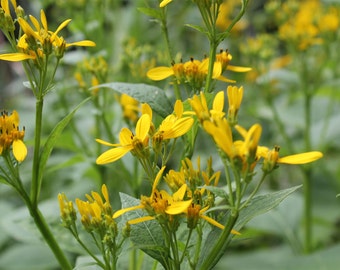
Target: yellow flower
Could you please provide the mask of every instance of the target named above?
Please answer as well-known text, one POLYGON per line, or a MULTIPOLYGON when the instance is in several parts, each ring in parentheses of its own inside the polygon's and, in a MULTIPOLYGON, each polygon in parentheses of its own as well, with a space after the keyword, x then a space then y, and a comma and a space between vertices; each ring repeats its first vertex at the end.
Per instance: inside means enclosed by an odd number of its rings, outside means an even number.
POLYGON ((65 194, 63 193, 59 193, 58 196, 59 205, 60 209, 60 215, 63 222, 63 225, 68 228, 74 225, 74 221, 77 219, 77 215, 73 205, 73 202, 68 200, 65 194))
POLYGON ((310 163, 315 161, 323 157, 322 153, 318 151, 313 151, 302 153, 287 156, 279 158, 279 153, 280 147, 276 146, 272 149, 271 150, 266 147, 259 147, 258 150, 258 156, 264 158, 263 166, 262 168, 265 172, 269 172, 276 168, 277 163, 286 164, 293 164, 298 165, 310 163))
POLYGON ((46 16, 43 10, 41 10, 40 14, 41 24, 35 17, 31 15, 29 16, 30 20, 34 27, 34 30, 24 18, 20 17, 18 18, 18 22, 24 34, 19 38, 17 46, 19 51, 20 52, 4 54, 0 55, 0 60, 13 61, 20 61, 24 60, 31 59, 41 58, 44 54, 49 55, 54 51, 56 56, 60 58, 63 56, 65 49, 71 46, 95 46, 94 42, 87 40, 80 41, 72 43, 68 43, 61 37, 57 34, 70 23, 71 19, 68 19, 61 23, 55 32, 49 30, 48 27, 46 16))
POLYGON ((211 110, 209 110, 206 98, 204 93, 202 92, 200 93, 200 97, 196 95, 193 96, 192 99, 189 99, 189 102, 197 117, 201 123, 206 120, 210 121, 214 121, 214 119, 221 118, 223 117, 225 113, 223 112, 224 106, 224 93, 225 92, 221 91, 215 95, 211 110))
POLYGON ((140 205, 134 206, 119 210, 113 214, 113 218, 117 218, 127 212, 139 209, 145 209, 149 214, 149 216, 145 216, 128 221, 129 224, 135 224, 158 218, 161 218, 163 222, 163 220, 171 220, 171 216, 179 215, 180 214, 185 213, 186 210, 190 205, 192 201, 191 199, 183 201, 187 189, 187 185, 183 184, 172 196, 164 190, 158 191, 157 186, 165 169, 164 165, 159 172, 158 172, 153 184, 152 188, 151 197, 142 196, 140 205))
POLYGON ((123 118, 131 121, 134 123, 137 121, 138 117, 139 107, 139 103, 137 100, 126 94, 121 94, 120 97, 119 101, 123 111, 123 118))
POLYGON ((227 91, 229 107, 228 108, 228 120, 231 125, 233 125, 237 123, 237 115, 242 101, 243 95, 243 88, 242 86, 238 88, 239 87, 233 86, 228 86, 227 91))
POLYGON ((190 117, 183 117, 183 103, 179 100, 178 99, 175 103, 174 108, 174 114, 169 115, 163 120, 158 129, 153 135, 152 137, 153 141, 160 142, 166 140, 173 139, 181 136, 188 132, 191 127, 192 127, 194 120, 190 117))
MULTIPOLYGON (((107 215, 111 218, 112 213, 112 209, 110 204, 108 192, 106 185, 104 184, 101 189, 104 199, 104 201, 100 194, 96 192, 91 191, 91 196, 87 194, 85 195, 88 201, 84 201, 77 198, 76 200, 76 204, 78 208, 81 217, 81 221, 85 228, 90 231, 104 225, 107 219, 107 215)), ((109 226, 115 224, 108 224, 109 226)))
POLYGON ((212 136, 216 144, 220 149, 226 153, 229 158, 234 158, 235 154, 233 143, 232 132, 229 124, 225 118, 221 118, 223 119, 216 119, 214 122, 206 121, 203 122, 203 127, 206 132, 212 136))
POLYGON ((228 70, 236 72, 247 72, 251 70, 251 68, 249 67, 244 67, 229 65, 229 63, 232 59, 232 55, 226 50, 226 51, 221 50, 219 54, 216 54, 216 61, 221 63, 222 67, 222 72, 225 72, 223 71, 228 70))
POLYGON ((115 147, 105 152, 98 157, 96 161, 97 164, 105 164, 113 162, 119 159, 132 150, 132 153, 140 157, 144 155, 145 150, 148 140, 148 133, 150 128, 151 120, 149 115, 143 114, 137 122, 136 127, 136 133, 134 136, 133 132, 126 128, 121 129, 119 136, 120 144, 114 144, 104 141, 100 139, 96 139, 96 141, 104 145, 111 146, 115 147))
POLYGON ((3 111, 0 118, 0 156, 12 146, 13 155, 17 161, 22 162, 26 158, 27 154, 27 149, 24 143, 23 144, 23 139, 25 134, 25 130, 19 131, 19 114, 14 110, 9 117, 7 112, 3 111))
MULTIPOLYGON (((187 226, 192 229, 196 227, 198 222, 200 218, 219 228, 223 230, 226 227, 212 218, 204 214, 209 208, 209 206, 205 207, 201 210, 201 205, 192 203, 188 208, 186 211, 186 213, 188 221, 187 226)), ((240 233, 239 232, 235 230, 231 230, 231 233, 236 235, 240 235, 240 233)))
MULTIPOLYGON (((209 58, 207 58, 202 61, 196 60, 192 58, 191 60, 184 63, 172 64, 171 68, 163 66, 154 68, 147 72, 147 77, 151 79, 156 81, 165 79, 171 76, 175 76, 178 83, 187 83, 191 85, 195 89, 199 89, 202 87, 206 77, 208 73, 209 62, 209 58)), ((222 76, 222 62, 215 62, 213 70, 212 78, 215 79, 227 82, 234 82, 222 76)))
POLYGON ((173 1, 171 0, 163 0, 159 5, 160 8, 162 8, 169 4, 169 3, 173 1))

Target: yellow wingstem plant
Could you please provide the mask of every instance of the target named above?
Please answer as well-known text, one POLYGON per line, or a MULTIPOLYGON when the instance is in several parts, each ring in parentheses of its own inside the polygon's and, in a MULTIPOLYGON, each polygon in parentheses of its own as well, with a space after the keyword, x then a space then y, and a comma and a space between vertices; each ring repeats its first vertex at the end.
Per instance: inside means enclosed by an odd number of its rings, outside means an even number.
MULTIPOLYGON (((251 219, 274 208, 301 186, 296 186, 264 194, 259 192, 269 177, 274 179, 280 166, 309 164, 323 158, 323 153, 312 148, 310 137, 306 137, 308 147, 299 151, 282 142, 283 152, 292 154, 280 156, 280 147, 265 141, 269 123, 255 117, 252 97, 261 94, 246 92, 250 85, 237 83, 244 73, 253 71, 252 67, 231 65, 234 61, 230 50, 238 63, 245 59, 232 48, 224 49, 234 37, 230 32, 245 14, 249 0, 232 1, 212 0, 174 1, 170 0, 146 1, 141 11, 158 23, 164 38, 164 44, 156 39, 147 52, 154 57, 149 63, 142 51, 123 59, 128 50, 116 49, 116 43, 104 48, 87 38, 92 35, 115 41, 120 40, 120 35, 112 36, 108 33, 120 30, 130 17, 120 10, 136 5, 134 1, 104 2, 89 11, 83 1, 69 4, 71 10, 65 10, 65 14, 72 13, 77 18, 68 33, 76 33, 80 41, 68 42, 61 34, 71 23, 71 19, 62 20, 53 32, 48 13, 41 9, 38 17, 28 15, 15 1, 1 0, 0 15, 0 28, 9 42, 12 51, 0 54, 0 61, 21 62, 27 81, 24 85, 31 89, 36 106, 33 138, 27 138, 32 134, 19 127, 19 109, 0 113, 0 180, 12 187, 24 202, 32 219, 57 260, 61 269, 68 270, 91 266, 106 270, 125 269, 207 270, 215 267, 235 240, 248 236, 245 226, 251 219), (42 189, 50 175, 68 166, 82 164, 80 171, 67 170, 67 183, 52 182, 51 187, 67 190, 67 195, 60 190, 53 194, 59 204, 61 225, 72 235, 71 241, 54 233, 53 220, 49 221, 40 210, 42 189), (169 37, 181 36, 182 32, 172 35, 173 26, 178 26, 176 13, 187 8, 195 11, 194 16, 177 18, 194 19, 201 17, 196 24, 185 24, 192 31, 185 40, 198 36, 207 39, 199 47, 200 60, 190 54, 198 53, 190 46, 183 46, 189 51, 173 53, 182 47, 169 37), (66 115, 57 123, 50 122, 43 112, 43 105, 48 94, 58 100, 66 115), (57 144, 64 146, 60 152, 74 153, 56 165, 49 159, 52 154, 58 155, 60 151, 53 151, 57 144), (131 75, 132 65, 128 63, 135 54, 147 63, 142 75, 139 68, 131 75), (87 104, 85 120, 71 122, 77 109, 90 99, 93 103, 87 104), (89 47, 100 46, 94 54, 77 59, 77 47, 89 47), (98 22, 81 22, 79 18, 86 20, 89 12, 98 14, 98 22), (68 105, 74 103, 73 94, 82 100, 72 111, 68 105), (107 7, 118 7, 114 18, 107 7), (22 164, 30 168, 29 174, 21 172, 22 164), (69 190, 69 182, 77 182, 77 187, 69 190), (229 71, 238 73, 236 79, 227 75, 229 71), (69 72, 73 63, 78 62, 74 72, 69 72), (137 78, 144 78, 142 83, 131 83, 137 78), (59 139, 68 124, 70 129, 59 139), (116 78, 123 78, 129 81, 119 82, 116 78), (228 4, 236 10, 227 10, 228 4), (156 49, 159 44, 161 49, 159 54, 156 49), (170 85, 162 80, 171 80, 170 85), (66 53, 72 46, 74 51, 66 53)), ((305 37, 303 33, 302 15, 312 14, 304 1, 305 10, 294 12, 295 21, 288 18, 281 18, 283 22, 278 27, 278 33, 282 40, 293 40, 298 51, 322 43, 321 34, 335 29, 338 24, 335 11, 331 9, 324 19, 329 21, 328 27, 318 22, 310 22, 305 37), (298 24, 297 33, 291 30, 298 24)), ((318 2, 313 0, 313 8, 318 7, 318 2)), ((54 117, 59 117, 59 109, 54 117)))

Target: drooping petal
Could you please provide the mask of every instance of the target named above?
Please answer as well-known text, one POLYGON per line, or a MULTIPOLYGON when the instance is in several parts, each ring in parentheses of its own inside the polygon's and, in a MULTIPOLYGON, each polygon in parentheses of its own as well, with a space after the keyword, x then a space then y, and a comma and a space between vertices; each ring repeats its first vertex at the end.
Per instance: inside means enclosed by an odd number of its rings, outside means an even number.
POLYGON ((152 216, 144 216, 142 217, 131 220, 128 221, 129 224, 132 225, 148 221, 153 220, 156 218, 152 216))
POLYGON ((5 12, 5 14, 10 15, 10 10, 8 0, 1 0, 1 6, 2 8, 5 12))
POLYGON ((121 209, 117 211, 113 214, 112 218, 115 218, 113 219, 117 218, 127 212, 140 209, 144 209, 144 206, 142 205, 136 205, 138 206, 134 206, 126 208, 121 209))
POLYGON ((147 72, 147 77, 153 80, 157 81, 162 80, 171 76, 174 75, 174 71, 172 67, 168 67, 162 66, 161 67, 157 67, 152 69, 147 72))
POLYGON ((3 60, 12 62, 16 62, 25 60, 30 59, 35 59, 35 57, 34 56, 23 53, 9 53, 7 54, 1 54, 0 56, 0 60, 3 60))
POLYGON ((102 154, 96 159, 96 163, 99 164, 105 164, 113 162, 119 159, 133 149, 134 148, 130 145, 126 146, 118 147, 108 150, 102 154))
POLYGON ((27 154, 27 150, 26 146, 23 142, 22 140, 14 140, 13 143, 13 154, 17 161, 21 162, 26 158, 27 154))
POLYGON ((312 162, 317 160, 323 157, 323 155, 321 152, 317 151, 313 151, 309 152, 292 155, 286 156, 278 159, 277 163, 290 164, 304 164, 312 162))
POLYGON ((113 144, 100 139, 96 139, 96 143, 97 142, 104 145, 109 146, 114 146, 112 147, 120 146, 120 144, 113 144))
MULTIPOLYGON (((211 224, 223 230, 226 227, 224 226, 215 220, 205 215, 200 215, 201 218, 207 221, 211 224)), ((237 231, 233 229, 231 231, 232 234, 236 235, 240 235, 242 234, 237 231)))
POLYGON ((96 46, 96 43, 92 41, 88 40, 82 40, 84 41, 80 41, 71 43, 66 43, 66 48, 67 48, 71 46, 77 46, 88 47, 92 47, 96 46))
POLYGON ((245 67, 237 66, 229 65, 228 64, 227 69, 235 72, 247 72, 253 69, 249 67, 245 67))

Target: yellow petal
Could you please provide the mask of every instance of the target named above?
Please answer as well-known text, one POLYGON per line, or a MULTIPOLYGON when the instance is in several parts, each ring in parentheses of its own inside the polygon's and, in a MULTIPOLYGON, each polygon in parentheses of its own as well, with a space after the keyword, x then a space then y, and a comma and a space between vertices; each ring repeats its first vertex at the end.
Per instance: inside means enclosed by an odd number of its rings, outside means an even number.
POLYGON ((317 151, 312 151, 310 152, 302 153, 294 155, 286 156, 278 159, 277 163, 290 164, 304 164, 312 162, 317 160, 323 157, 323 155, 321 152, 317 151))
POLYGON ((183 135, 189 131, 192 126, 194 122, 194 120, 190 117, 185 117, 178 120, 167 130, 163 133, 163 140, 166 140, 179 137, 183 135))
POLYGON ((154 181, 152 188, 152 194, 150 198, 151 201, 154 193, 154 191, 155 191, 160 180, 165 169, 165 166, 163 166, 157 174, 154 181))
POLYGON ((175 215, 180 214, 185 212, 191 204, 192 202, 192 200, 187 200, 189 201, 180 201, 174 202, 169 206, 168 207, 165 211, 167 214, 171 215, 175 215))
POLYGON ((247 72, 253 69, 249 67, 243 67, 237 66, 229 65, 228 64, 227 69, 235 72, 247 72))
POLYGON ((114 146, 112 147, 120 146, 120 144, 113 144, 100 139, 96 139, 96 143, 97 142, 104 145, 109 146, 114 146))
POLYGON ((147 76, 149 79, 157 81, 162 80, 171 76, 174 75, 174 72, 172 67, 167 67, 163 66, 161 67, 157 67, 152 69, 147 72, 147 76))
POLYGON ((27 54, 21 53, 9 53, 7 54, 1 54, 0 56, 0 60, 10 61, 12 62, 16 62, 25 60, 29 59, 33 59, 36 57, 27 54))
POLYGON ((164 0, 160 3, 159 7, 162 8, 169 4, 169 3, 173 1, 171 0, 164 0))
MULTIPOLYGON (((201 215, 200 217, 205 220, 209 222, 211 224, 223 230, 226 227, 224 226, 215 220, 205 215, 201 215)), ((236 235, 240 235, 242 234, 237 231, 233 229, 231 231, 232 234, 236 235)))
POLYGON ((66 45, 66 49, 67 48, 71 46, 79 46, 88 47, 92 47, 96 46, 96 43, 92 41, 88 40, 84 40, 82 41, 75 42, 71 43, 67 43, 66 45))
POLYGON ((130 220, 127 222, 131 225, 136 224, 147 221, 152 220, 156 219, 154 218, 156 217, 149 216, 145 216, 143 217, 138 218, 131 220, 130 220))
POLYGON ((217 93, 214 99, 213 104, 213 110, 215 110, 221 112, 223 111, 224 107, 224 91, 221 91, 217 93))
POLYGON ((109 195, 107 187, 105 184, 103 184, 101 190, 106 202, 109 202, 109 195))
POLYGON ((13 143, 13 154, 17 161, 21 162, 26 158, 27 154, 27 150, 26 146, 23 142, 22 140, 14 140, 13 143))
POLYGON ((136 206, 129 207, 127 208, 121 209, 117 211, 113 214, 112 218, 115 218, 113 219, 117 218, 127 212, 140 209, 142 209, 145 207, 142 205, 138 205, 136 206))
POLYGON ((71 19, 68 19, 66 20, 60 24, 56 31, 53 33, 52 38, 53 40, 54 36, 55 36, 64 28, 71 22, 71 19))
POLYGON ((46 17, 45 12, 41 9, 40 15, 41 17, 41 22, 43 27, 47 32, 48 30, 48 26, 46 17))
POLYGON ((1 0, 1 6, 2 8, 5 12, 5 14, 9 15, 11 14, 10 11, 8 0, 1 0))
POLYGON ((140 139, 143 142, 148 134, 150 128, 151 122, 150 116, 147 114, 143 114, 137 122, 136 127, 136 137, 140 139))
POLYGON ((131 131, 127 128, 122 128, 119 135, 119 139, 120 143, 122 146, 131 145, 133 140, 133 136, 134 136, 132 132, 133 131, 131 131))
POLYGON ((105 164, 113 162, 121 158, 122 157, 131 150, 133 149, 133 147, 129 145, 128 146, 124 146, 111 149, 107 151, 102 154, 96 159, 96 163, 99 164, 105 164))
POLYGON ((173 195, 173 200, 176 201, 181 201, 184 197, 185 193, 187 189, 187 185, 185 184, 183 184, 173 195))

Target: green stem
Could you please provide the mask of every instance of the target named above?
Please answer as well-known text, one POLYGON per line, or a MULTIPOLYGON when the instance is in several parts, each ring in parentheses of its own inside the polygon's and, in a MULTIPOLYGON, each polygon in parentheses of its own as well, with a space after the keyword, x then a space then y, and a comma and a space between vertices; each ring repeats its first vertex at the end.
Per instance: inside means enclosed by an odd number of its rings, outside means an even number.
POLYGON ((308 170, 304 170, 304 180, 303 184, 304 190, 303 194, 304 196, 304 227, 305 233, 304 238, 305 248, 304 246, 305 253, 310 253, 312 248, 312 235, 313 237, 312 230, 312 199, 311 188, 312 188, 310 176, 311 176, 311 170, 307 169, 308 170))
POLYGON ((33 161, 32 170, 32 175, 31 194, 31 198, 32 204, 34 208, 37 208, 37 204, 41 185, 41 178, 42 176, 40 171, 39 171, 40 149, 41 140, 42 124, 43 99, 44 98, 37 98, 36 103, 35 133, 34 138, 35 136, 34 147, 33 161))
POLYGON ((58 261, 60 265, 63 270, 69 270, 73 269, 69 261, 66 257, 64 253, 60 248, 57 242, 49 228, 43 216, 39 210, 38 208, 37 208, 33 205, 28 205, 28 207, 30 211, 31 216, 32 216, 37 227, 41 233, 44 239, 52 251, 54 255, 58 261))
POLYGON ((225 246, 228 245, 228 237, 230 237, 231 231, 233 228, 238 218, 238 213, 239 212, 235 211, 230 215, 227 223, 218 240, 211 251, 210 251, 209 255, 205 257, 205 260, 201 266, 200 269, 204 270, 211 269, 215 266, 218 261, 219 257, 221 256, 221 252, 223 251, 225 246))

